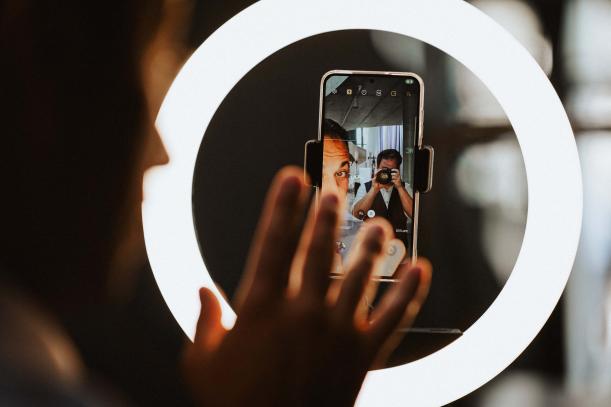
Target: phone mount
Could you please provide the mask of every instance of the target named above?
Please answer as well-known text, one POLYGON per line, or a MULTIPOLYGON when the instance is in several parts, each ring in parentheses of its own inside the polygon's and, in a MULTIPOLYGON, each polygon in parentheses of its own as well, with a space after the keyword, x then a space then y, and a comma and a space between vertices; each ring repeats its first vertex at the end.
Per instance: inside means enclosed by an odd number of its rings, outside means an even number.
POLYGON ((318 140, 310 140, 305 143, 304 154, 304 179, 309 178, 309 183, 311 186, 320 187, 322 183, 322 159, 323 151, 322 147, 323 143, 318 140))
MULTIPOLYGON (((432 189, 433 173, 434 149, 430 146, 426 145, 416 150, 415 155, 414 178, 414 183, 413 188, 420 193, 427 193, 432 189)), ((305 144, 304 155, 304 175, 309 176, 310 184, 316 187, 321 187, 322 181, 323 143, 318 140, 310 140, 305 144)))
POLYGON ((434 150, 432 146, 425 145, 415 151, 414 181, 414 190, 415 190, 421 193, 426 193, 430 191, 432 187, 433 177, 434 150))

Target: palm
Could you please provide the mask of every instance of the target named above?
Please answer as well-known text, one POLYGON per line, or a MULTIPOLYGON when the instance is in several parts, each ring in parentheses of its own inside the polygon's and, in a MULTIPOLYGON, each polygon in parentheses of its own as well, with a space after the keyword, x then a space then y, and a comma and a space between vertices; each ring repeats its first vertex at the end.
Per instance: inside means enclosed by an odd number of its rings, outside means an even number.
POLYGON ((238 318, 233 329, 227 331, 220 325, 220 308, 214 296, 206 289, 201 289, 202 309, 194 345, 189 349, 186 358, 187 377, 198 400, 207 405, 240 406, 297 405, 349 405, 353 403, 366 373, 376 359, 386 354, 394 342, 392 333, 399 322, 412 320, 427 292, 430 276, 428 268, 404 270, 404 277, 385 298, 369 320, 365 314, 357 312, 369 275, 379 258, 384 244, 393 235, 390 226, 382 220, 376 220, 366 227, 357 240, 358 248, 348 261, 346 278, 330 287, 329 271, 332 267, 338 220, 338 202, 335 196, 323 197, 317 213, 311 212, 304 231, 300 236, 298 215, 305 202, 303 186, 291 168, 279 175, 269 195, 243 281, 237 295, 238 318), (412 304, 411 313, 404 312, 412 304))

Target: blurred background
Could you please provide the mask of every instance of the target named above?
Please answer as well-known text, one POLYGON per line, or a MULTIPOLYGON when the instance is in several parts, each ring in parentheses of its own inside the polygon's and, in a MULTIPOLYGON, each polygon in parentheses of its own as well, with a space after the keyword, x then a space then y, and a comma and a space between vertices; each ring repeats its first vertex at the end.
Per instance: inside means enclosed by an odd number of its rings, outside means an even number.
MULTIPOLYGON (((194 213, 202 254, 210 272, 230 298, 234 292, 268 183, 277 169, 287 164, 303 165, 303 142, 317 136, 320 76, 330 69, 410 70, 422 76, 425 83, 424 141, 436 148, 434 190, 423 198, 419 234, 420 253, 431 259, 435 269, 432 292, 416 326, 468 329, 496 298, 510 274, 522 242, 527 211, 527 183, 522 156, 513 130, 500 106, 480 81, 458 62, 430 46, 408 38, 384 32, 342 31, 311 37, 277 52, 252 70, 225 99, 207 130, 199 155, 194 181, 194 213)), ((538 337, 505 372, 475 392, 452 404, 458 406, 485 406, 610 405, 611 391, 611 0, 480 0, 471 2, 511 32, 535 57, 562 99, 573 125, 582 165, 584 192, 583 228, 578 254, 566 292, 538 337)), ((139 293, 123 323, 138 318, 140 335, 148 335, 162 365, 174 363, 185 338, 161 298, 151 273, 143 273, 139 293)), ((174 12, 190 23, 173 45, 187 55, 228 19, 254 2, 242 0, 172 0, 174 12)), ((98 355, 98 369, 121 379, 136 401, 155 404, 173 402, 172 395, 138 388, 139 378, 151 375, 151 380, 176 380, 175 371, 154 369, 142 373, 120 368, 105 354, 98 355)), ((422 348, 422 341, 430 345, 422 354, 436 350, 454 338, 416 338, 406 338, 406 345, 422 348)), ((528 99, 528 85, 510 76, 506 79, 524 87, 524 98, 528 99)))

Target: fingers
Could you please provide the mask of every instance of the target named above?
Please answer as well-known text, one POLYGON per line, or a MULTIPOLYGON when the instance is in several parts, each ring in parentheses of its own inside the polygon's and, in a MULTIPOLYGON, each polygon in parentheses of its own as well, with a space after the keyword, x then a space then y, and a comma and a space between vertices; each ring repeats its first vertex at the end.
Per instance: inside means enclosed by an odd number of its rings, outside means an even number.
POLYGON ((201 309, 199 318, 197 323, 194 344, 202 347, 206 349, 213 349, 220 341, 226 332, 221 323, 221 319, 222 313, 220 305, 216 297, 212 291, 204 287, 199 290, 201 309))
POLYGON ((428 260, 420 258, 415 265, 404 265, 405 269, 400 272, 400 280, 384 297, 372 315, 372 322, 370 326, 370 337, 373 347, 377 349, 384 344, 384 348, 390 346, 394 349, 401 337, 394 334, 397 327, 406 328, 412 323, 420 309, 428 293, 431 279, 431 266, 428 260), (388 339, 394 335, 395 336, 389 344, 388 339))
POLYGON ((246 268, 245 276, 238 290, 236 297, 237 309, 251 302, 259 304, 266 302, 270 303, 283 296, 287 283, 291 264, 300 232, 300 221, 302 217, 307 194, 307 190, 304 185, 302 171, 296 167, 285 167, 276 176, 268 193, 259 225, 254 238, 246 268))
POLYGON ((398 169, 393 169, 392 172, 391 178, 393 182, 398 183, 401 181, 401 176, 398 169))
POLYGON ((369 319, 370 311, 372 310, 374 301, 376 297, 379 285, 379 281, 370 277, 367 282, 366 282, 361 301, 357 305, 355 316, 355 320, 357 324, 368 323, 369 319))
POLYGON ((382 219, 374 219, 367 224, 360 232, 355 245, 348 260, 347 275, 343 282, 334 311, 337 317, 341 319, 347 319, 354 321, 355 310, 363 295, 364 290, 369 280, 372 270, 380 255, 384 244, 389 240, 392 235, 392 231, 388 222, 382 219))
POLYGON ((327 194, 322 197, 317 211, 312 210, 304 233, 297 252, 296 266, 296 272, 301 272, 301 284, 300 295, 304 300, 319 302, 323 302, 325 298, 330 282, 330 274, 335 257, 338 219, 338 208, 339 204, 338 197, 334 194, 327 194))

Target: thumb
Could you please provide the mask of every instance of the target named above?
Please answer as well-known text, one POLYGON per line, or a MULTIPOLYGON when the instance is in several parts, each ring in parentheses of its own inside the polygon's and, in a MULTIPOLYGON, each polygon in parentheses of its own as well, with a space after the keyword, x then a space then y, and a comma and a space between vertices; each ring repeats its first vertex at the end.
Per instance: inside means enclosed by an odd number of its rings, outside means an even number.
POLYGON ((209 349, 215 348, 225 334, 225 330, 221 323, 221 316, 222 314, 221 307, 214 293, 206 287, 202 287, 199 291, 201 305, 201 309, 196 328, 194 344, 199 347, 203 347, 209 349))

